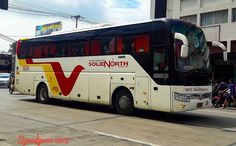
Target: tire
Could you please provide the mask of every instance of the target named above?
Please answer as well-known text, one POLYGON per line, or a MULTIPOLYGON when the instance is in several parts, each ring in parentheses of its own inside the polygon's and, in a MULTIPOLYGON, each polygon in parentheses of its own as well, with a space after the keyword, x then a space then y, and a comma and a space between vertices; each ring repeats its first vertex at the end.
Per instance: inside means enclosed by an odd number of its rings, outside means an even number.
POLYGON ((116 110, 119 114, 127 115, 131 115, 134 111, 134 105, 133 98, 131 94, 128 90, 124 89, 121 90, 117 92, 119 93, 116 94, 114 103, 116 110))
POLYGON ((15 89, 10 86, 9 87, 9 93, 12 94, 13 94, 14 90, 15 89))
POLYGON ((220 100, 221 99, 213 98, 211 102, 212 102, 212 105, 216 108, 217 108, 221 107, 220 100))
POLYGON ((46 85, 45 84, 41 84, 38 88, 37 92, 36 99, 39 103, 48 103, 49 101, 48 89, 46 85))

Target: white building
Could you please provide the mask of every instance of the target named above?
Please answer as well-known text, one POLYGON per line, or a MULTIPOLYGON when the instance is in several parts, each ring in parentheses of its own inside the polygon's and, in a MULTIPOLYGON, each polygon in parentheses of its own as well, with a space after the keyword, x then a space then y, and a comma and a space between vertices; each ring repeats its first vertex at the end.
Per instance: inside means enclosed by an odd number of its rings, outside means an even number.
MULTIPOLYGON (((214 68, 215 78, 232 78, 236 81, 236 24, 236 0, 168 0, 167 5, 167 17, 172 18, 182 19, 189 22, 193 23, 202 28, 205 34, 208 41, 219 41, 223 43, 227 48, 228 55, 229 61, 223 62, 221 53, 223 52, 216 48, 211 48, 212 61, 214 68)), ((151 18, 155 18, 154 17, 153 13, 155 8, 151 7, 151 18)), ((156 0, 152 0, 152 7, 156 0)))

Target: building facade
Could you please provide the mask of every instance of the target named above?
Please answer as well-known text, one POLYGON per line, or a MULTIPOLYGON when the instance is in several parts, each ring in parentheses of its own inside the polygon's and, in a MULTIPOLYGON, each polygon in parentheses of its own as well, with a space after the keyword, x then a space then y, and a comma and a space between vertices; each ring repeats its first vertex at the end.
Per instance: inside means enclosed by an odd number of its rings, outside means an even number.
MULTIPOLYGON (((221 79, 219 78, 228 79, 234 79, 236 82, 236 0, 168 0, 167 5, 166 13, 169 18, 183 19, 184 20, 193 23, 202 28, 206 36, 207 41, 218 41, 223 43, 227 47, 228 57, 228 61, 223 61, 223 57, 222 52, 219 48, 210 48, 211 52, 211 58, 213 66, 213 74, 215 79, 221 79)), ((153 18, 153 12, 154 11, 153 5, 157 0, 151 0, 151 18, 153 18)))

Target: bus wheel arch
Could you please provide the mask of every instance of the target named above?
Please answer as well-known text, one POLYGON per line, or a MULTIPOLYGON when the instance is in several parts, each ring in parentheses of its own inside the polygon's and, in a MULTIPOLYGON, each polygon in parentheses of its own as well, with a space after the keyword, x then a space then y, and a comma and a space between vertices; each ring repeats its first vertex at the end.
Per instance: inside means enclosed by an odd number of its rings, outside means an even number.
POLYGON ((49 91, 47 86, 44 82, 40 82, 37 87, 36 94, 36 100, 40 103, 48 103, 49 101, 49 91))
POLYGON ((121 86, 117 88, 116 88, 113 93, 112 96, 112 103, 118 113, 125 115, 131 115, 134 111, 134 101, 133 96, 129 89, 127 87, 121 86))

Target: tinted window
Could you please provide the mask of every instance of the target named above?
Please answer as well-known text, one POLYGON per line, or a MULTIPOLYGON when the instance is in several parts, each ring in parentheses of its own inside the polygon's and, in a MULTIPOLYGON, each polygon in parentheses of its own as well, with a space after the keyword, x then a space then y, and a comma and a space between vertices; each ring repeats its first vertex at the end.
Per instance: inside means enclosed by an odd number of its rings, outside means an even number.
POLYGON ((118 37, 117 44, 117 53, 119 54, 134 53, 138 53, 149 52, 150 48, 150 38, 148 34, 141 34, 143 35, 128 36, 118 37))

